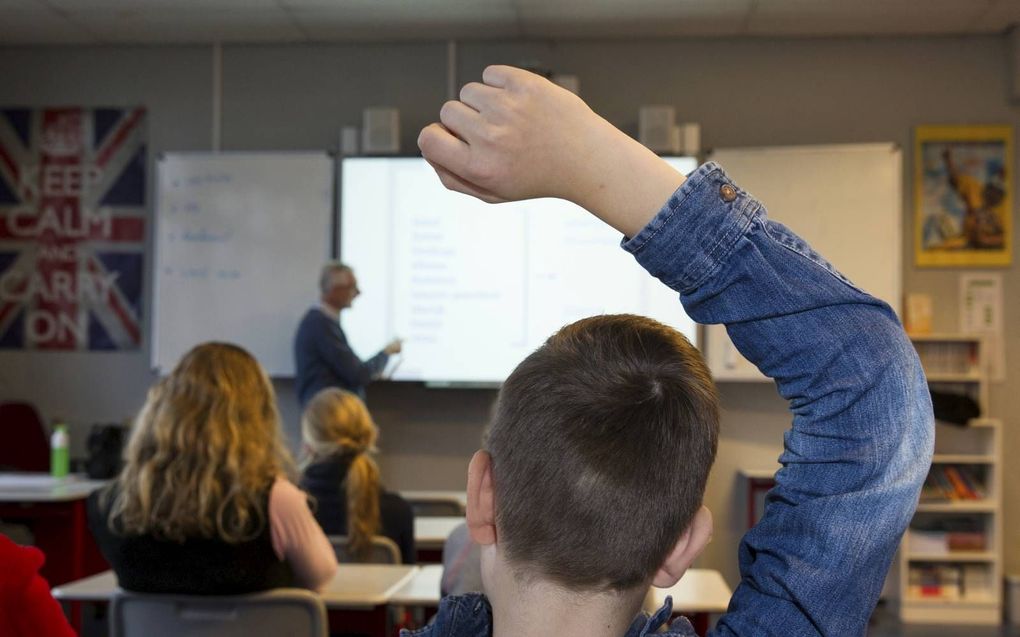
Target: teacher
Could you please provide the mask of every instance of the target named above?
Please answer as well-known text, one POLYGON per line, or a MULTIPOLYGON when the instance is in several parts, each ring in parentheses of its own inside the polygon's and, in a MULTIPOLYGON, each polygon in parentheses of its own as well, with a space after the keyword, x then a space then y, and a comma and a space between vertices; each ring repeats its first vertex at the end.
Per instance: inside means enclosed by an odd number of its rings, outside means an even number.
POLYGON ((302 409, 318 391, 332 386, 350 391, 364 399, 366 385, 382 372, 390 356, 401 351, 400 339, 392 340, 383 350, 363 362, 351 348, 339 322, 340 312, 351 307, 352 302, 360 293, 354 273, 350 267, 338 262, 330 262, 322 268, 319 283, 321 295, 319 305, 309 309, 299 325, 294 342, 294 349, 297 375, 295 384, 302 409))

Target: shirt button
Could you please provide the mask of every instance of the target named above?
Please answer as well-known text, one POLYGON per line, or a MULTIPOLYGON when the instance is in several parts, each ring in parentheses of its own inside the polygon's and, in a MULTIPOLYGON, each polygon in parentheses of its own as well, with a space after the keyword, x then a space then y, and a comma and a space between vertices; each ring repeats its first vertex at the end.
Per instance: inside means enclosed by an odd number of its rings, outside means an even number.
POLYGON ((720 195, 723 201, 727 202, 731 202, 736 199, 737 195, 735 188, 731 184, 725 183, 720 188, 720 195))

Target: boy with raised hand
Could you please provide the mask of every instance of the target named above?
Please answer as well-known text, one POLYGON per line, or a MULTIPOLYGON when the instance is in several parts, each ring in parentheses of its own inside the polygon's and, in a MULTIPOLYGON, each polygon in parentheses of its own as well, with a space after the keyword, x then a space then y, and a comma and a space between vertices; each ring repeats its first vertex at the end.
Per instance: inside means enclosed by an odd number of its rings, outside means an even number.
MULTIPOLYGON (((549 196, 572 200, 624 234, 623 246, 653 275, 678 292, 688 314, 701 323, 724 323, 738 350, 774 380, 794 415, 763 519, 743 539, 738 553, 742 579, 713 635, 863 635, 897 545, 913 513, 933 448, 933 419, 925 379, 914 352, 890 307, 856 288, 787 228, 767 219, 764 208, 713 163, 704 165, 686 178, 590 110, 579 98, 533 74, 495 65, 443 107, 439 122, 422 130, 418 145, 447 187, 493 202, 549 196)), ((715 448, 717 409, 711 382, 697 353, 671 329, 637 317, 598 317, 565 327, 517 367, 502 389, 484 448, 471 461, 468 485, 468 523, 473 540, 482 546, 482 574, 488 598, 473 596, 445 599, 435 622, 421 635, 636 636, 656 632, 669 614, 668 604, 651 618, 635 617, 647 585, 670 586, 683 574, 711 536, 711 517, 700 503, 715 448)), ((672 635, 692 635, 689 625, 680 621, 669 628, 672 635)))

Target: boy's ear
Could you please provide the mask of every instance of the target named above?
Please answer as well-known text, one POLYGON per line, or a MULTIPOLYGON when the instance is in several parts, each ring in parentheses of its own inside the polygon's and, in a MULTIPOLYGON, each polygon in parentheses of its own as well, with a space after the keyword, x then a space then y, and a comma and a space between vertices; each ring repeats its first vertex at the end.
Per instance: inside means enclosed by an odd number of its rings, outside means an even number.
POLYGON ((471 538, 477 545, 490 545, 496 543, 495 506, 491 472, 491 457, 486 451, 478 450, 473 456, 469 464, 467 492, 466 520, 471 538))
POLYGON ((692 522, 688 528, 681 536, 655 575, 652 584, 657 587, 667 588, 674 585, 682 576, 704 549, 710 541, 713 533, 713 519, 710 510, 703 505, 696 513, 692 522))

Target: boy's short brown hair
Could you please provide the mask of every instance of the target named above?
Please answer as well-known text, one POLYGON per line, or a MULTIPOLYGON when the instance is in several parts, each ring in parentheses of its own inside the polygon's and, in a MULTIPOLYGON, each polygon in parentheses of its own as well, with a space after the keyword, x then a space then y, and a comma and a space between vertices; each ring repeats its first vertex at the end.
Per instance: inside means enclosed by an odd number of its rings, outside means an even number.
POLYGON ((700 508, 707 478, 717 447, 719 411, 716 390, 701 355, 680 332, 651 319, 633 315, 607 315, 580 320, 559 330, 515 369, 501 389, 485 444, 492 458, 497 530, 508 560, 524 574, 535 574, 574 591, 626 590, 649 581, 700 508))

